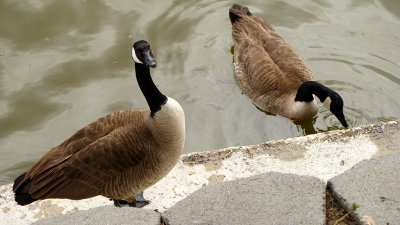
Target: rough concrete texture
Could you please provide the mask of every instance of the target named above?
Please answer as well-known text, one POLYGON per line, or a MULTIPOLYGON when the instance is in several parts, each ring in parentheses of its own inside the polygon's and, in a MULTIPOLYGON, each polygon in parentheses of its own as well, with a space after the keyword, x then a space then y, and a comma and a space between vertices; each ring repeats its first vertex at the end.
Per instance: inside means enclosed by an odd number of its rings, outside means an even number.
POLYGON ((352 214, 361 222, 370 221, 370 224, 400 224, 400 153, 393 154, 363 161, 355 166, 350 170, 334 178, 329 181, 329 186, 337 200, 346 208, 357 208, 352 214))
MULTIPOLYGON (((146 190, 144 194, 146 198, 152 201, 146 208, 164 211, 179 201, 205 185, 247 177, 268 172, 277 172, 311 176, 326 180, 344 172, 363 160, 378 156, 400 151, 398 144, 400 133, 400 121, 390 121, 355 128, 338 130, 329 132, 277 141, 272 141, 256 145, 236 147, 232 147, 220 150, 193 153, 182 156, 181 160, 173 170, 161 181, 146 190)), ((7 224, 28 224, 41 218, 68 213, 72 211, 83 210, 99 206, 112 204, 107 198, 99 197, 79 201, 63 200, 49 200, 39 201, 25 207, 17 206, 13 199, 11 185, 0 186, 0 221, 7 221, 7 224)))
POLYGON ((299 224, 312 224, 325 225, 325 195, 326 183, 314 177, 277 173, 272 172, 241 179, 207 186, 195 192, 188 197, 179 202, 162 214, 163 219, 170 225, 205 225, 246 224, 259 225, 272 224, 276 225, 299 224))
POLYGON ((30 224, 34 221, 39 219, 53 216, 57 216, 63 214, 71 213, 75 212, 79 210, 85 210, 99 206, 106 205, 112 205, 112 203, 109 199, 102 197, 97 197, 78 201, 57 199, 47 200, 41 201, 37 201, 27 206, 20 206, 15 203, 14 199, 14 195, 12 191, 12 184, 0 186, 0 224, 14 225, 15 224, 30 224))
POLYGON ((161 218, 160 213, 147 209, 141 209, 129 207, 118 208, 113 206, 103 206, 87 210, 77 212, 60 216, 52 217, 47 218, 39 220, 32 224, 37 225, 75 225, 73 224, 86 225, 100 224, 109 225, 160 225, 161 218))

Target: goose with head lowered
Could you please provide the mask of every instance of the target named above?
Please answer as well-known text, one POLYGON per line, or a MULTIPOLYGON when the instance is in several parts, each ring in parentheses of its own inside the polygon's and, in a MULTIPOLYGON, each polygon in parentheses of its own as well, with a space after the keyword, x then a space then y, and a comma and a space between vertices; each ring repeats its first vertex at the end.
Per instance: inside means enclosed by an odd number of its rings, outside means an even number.
POLYGON ((302 59, 288 43, 268 24, 261 19, 253 15, 248 8, 240 5, 234 4, 229 10, 229 15, 232 26, 232 36, 234 43, 234 63, 236 80, 242 91, 258 106, 267 111, 298 121, 310 119, 316 115, 318 110, 316 101, 314 96, 317 96, 324 106, 333 113, 344 127, 348 127, 343 111, 343 101, 341 97, 338 93, 323 85, 313 80, 311 72, 304 63, 302 59))
POLYGON ((151 110, 128 110, 111 113, 95 121, 79 130, 69 138, 59 145, 51 149, 25 173, 16 178, 13 187, 16 202, 21 205, 26 205, 41 199, 60 198, 78 200, 101 195, 114 200, 114 206, 120 206, 125 205, 136 206, 136 195, 166 176, 179 160, 183 150, 185 138, 185 119, 183 110, 178 102, 162 94, 153 82, 150 73, 150 67, 157 67, 148 42, 143 40, 134 43, 132 50, 132 56, 135 66, 137 82, 151 110))

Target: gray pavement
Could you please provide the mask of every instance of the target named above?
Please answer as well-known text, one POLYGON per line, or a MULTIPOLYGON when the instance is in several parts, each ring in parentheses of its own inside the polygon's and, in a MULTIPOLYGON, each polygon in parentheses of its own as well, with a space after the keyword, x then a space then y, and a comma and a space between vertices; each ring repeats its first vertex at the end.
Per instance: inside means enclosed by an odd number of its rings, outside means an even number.
POLYGON ((160 219, 161 221, 160 213, 147 209, 141 209, 129 207, 118 208, 113 206, 103 206, 87 210, 75 212, 75 213, 63 215, 55 217, 51 217, 40 220, 32 224, 37 225, 91 225, 95 224, 100 225, 160 225, 160 219))
MULTIPOLYGON (((160 225, 161 217, 169 225, 214 225, 225 224, 278 225, 297 224, 322 225, 326 224, 325 206, 326 184, 323 180, 314 177, 272 172, 266 173, 236 180, 212 184, 201 188, 177 203, 162 214, 148 209, 139 209, 127 207, 123 208, 117 208, 113 206, 104 206, 61 216, 48 218, 37 221, 35 224, 45 225, 50 224, 66 225, 75 224, 107 224, 160 225)), ((400 218, 400 153, 394 153, 361 162, 349 170, 329 180, 328 185, 336 200, 345 208, 352 208, 356 210, 350 214, 358 223, 367 225, 388 224, 392 225, 399 224, 400 218)))
POLYGON ((337 176, 329 181, 329 185, 336 199, 346 208, 357 208, 352 214, 359 222, 374 224, 393 225, 400 224, 400 153, 397 153, 363 161, 344 173, 337 176))
POLYGON ((305 224, 309 225, 316 224, 321 225, 325 224, 325 194, 326 184, 319 179, 312 177, 278 173, 272 172, 238 180, 209 185, 195 192, 162 214, 163 219, 170 225, 183 225, 198 224, 205 225, 234 224, 239 225, 244 224, 259 225, 272 224, 276 225, 299 224, 305 224))

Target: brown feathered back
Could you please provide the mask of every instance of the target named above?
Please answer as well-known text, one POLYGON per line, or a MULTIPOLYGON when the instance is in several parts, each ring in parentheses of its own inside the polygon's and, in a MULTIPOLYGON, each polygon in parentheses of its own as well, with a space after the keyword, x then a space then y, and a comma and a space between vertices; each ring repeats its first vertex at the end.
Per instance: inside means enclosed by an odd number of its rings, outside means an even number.
POLYGON ((294 98, 299 87, 305 82, 313 79, 310 71, 300 57, 290 45, 280 36, 276 32, 272 27, 261 19, 251 14, 246 7, 239 7, 234 5, 230 10, 230 15, 232 23, 232 36, 234 43, 234 55, 236 79, 243 92, 247 95, 259 106, 264 109, 287 117, 291 117, 291 105, 294 104, 294 98))
POLYGON ((148 125, 150 114, 149 110, 128 110, 113 113, 101 118, 76 132, 75 134, 58 146, 53 148, 42 157, 26 174, 23 178, 16 180, 13 189, 17 194, 19 188, 23 188, 34 199, 60 198, 77 199, 82 199, 100 195, 115 199, 130 199, 138 192, 153 184, 164 176, 179 159, 182 149, 168 149, 168 146, 161 146, 154 140, 153 135, 148 125))

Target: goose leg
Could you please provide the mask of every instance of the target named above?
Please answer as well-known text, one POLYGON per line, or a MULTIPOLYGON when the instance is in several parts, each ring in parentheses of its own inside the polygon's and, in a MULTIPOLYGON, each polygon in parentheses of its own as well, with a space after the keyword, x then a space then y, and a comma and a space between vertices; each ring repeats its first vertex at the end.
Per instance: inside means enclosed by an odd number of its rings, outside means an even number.
POLYGON ((136 206, 135 207, 139 208, 144 207, 144 206, 149 204, 150 202, 150 201, 145 199, 143 195, 143 191, 139 193, 135 196, 136 204, 136 206))
POLYGON ((109 199, 114 201, 114 206, 117 207, 123 207, 128 205, 128 202, 124 200, 118 199, 109 199))
POLYGON ((114 206, 118 207, 122 207, 127 206, 132 207, 141 208, 150 203, 150 201, 145 199, 143 196, 143 192, 139 192, 132 201, 128 201, 120 199, 109 199, 114 201, 114 206))

